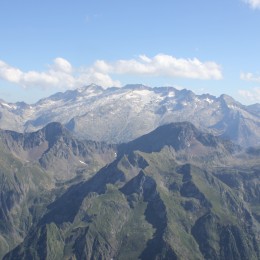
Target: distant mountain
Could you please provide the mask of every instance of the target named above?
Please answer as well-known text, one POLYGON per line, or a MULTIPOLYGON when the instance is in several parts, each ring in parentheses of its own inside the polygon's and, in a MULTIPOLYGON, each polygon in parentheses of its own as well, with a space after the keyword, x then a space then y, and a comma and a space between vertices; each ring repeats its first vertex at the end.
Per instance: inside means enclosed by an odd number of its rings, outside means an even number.
POLYGON ((153 130, 157 127, 166 123, 186 121, 192 122, 195 126, 204 131, 210 131, 225 138, 230 139, 238 144, 245 146, 260 144, 260 121, 259 104, 248 106, 244 106, 227 95, 223 95, 217 98, 208 94, 200 95, 196 95, 192 92, 187 90, 178 90, 172 87, 166 87, 152 88, 141 85, 128 85, 122 88, 115 88, 103 89, 101 86, 91 85, 80 89, 67 91, 63 93, 58 93, 47 98, 43 99, 32 105, 28 105, 24 103, 8 104, 4 102, 0 102, 0 128, 13 130, 26 131, 34 131, 39 129, 51 122, 60 122, 80 138, 113 143, 127 142, 153 130))
POLYGON ((259 116, 260 112, 260 104, 258 103, 256 104, 255 104, 247 106, 247 110, 250 111, 250 112, 255 114, 259 116))
MULTIPOLYGON (((52 198, 48 193, 41 195, 41 199, 35 199, 30 213, 34 221, 26 231, 25 238, 19 245, 8 253, 3 259, 188 259, 220 259, 239 260, 260 258, 260 212, 259 208, 260 194, 260 174, 259 154, 252 148, 243 151, 237 146, 210 134, 202 132, 188 122, 166 124, 133 141, 117 146, 104 146, 94 151, 116 156, 113 160, 95 173, 75 182, 68 180, 73 176, 67 176, 67 181, 59 182, 59 189, 52 191, 52 198)), ((49 147, 56 147, 49 157, 58 158, 66 155, 66 143, 77 160, 83 160, 81 151, 90 149, 86 145, 80 149, 72 149, 86 142, 73 140, 70 134, 58 124, 51 124, 42 130, 31 134, 27 142, 23 134, 20 138, 1 137, 7 147, 16 147, 16 142, 27 151, 31 143, 41 148, 41 142, 32 136, 44 136, 44 140, 48 140, 49 147), (49 128, 53 134, 49 135, 49 128)), ((47 160, 45 165, 39 160, 37 166, 43 171, 51 160, 47 160)), ((17 149, 10 149, 11 153, 20 154, 17 149)), ((97 143, 97 148, 102 145, 97 143)), ((35 195, 31 194, 33 200, 35 195)))

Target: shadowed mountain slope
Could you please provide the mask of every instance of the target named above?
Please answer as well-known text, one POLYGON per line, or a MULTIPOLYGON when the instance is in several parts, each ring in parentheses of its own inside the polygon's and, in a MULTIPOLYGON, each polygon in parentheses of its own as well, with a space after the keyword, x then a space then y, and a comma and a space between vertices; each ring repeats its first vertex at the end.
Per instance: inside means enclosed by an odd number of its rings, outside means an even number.
POLYGON ((204 134, 189 123, 184 122, 162 126, 151 133, 118 147, 117 157, 91 177, 72 184, 47 205, 45 210, 29 230, 23 242, 7 254, 3 259, 224 259, 260 259, 260 244, 259 239, 260 231, 259 212, 260 190, 259 176, 260 170, 258 154, 244 152, 233 145, 209 134, 204 134), (247 165, 240 161, 247 159, 247 165))
POLYGON ((73 184, 88 178, 105 165, 113 160, 116 152, 115 146, 89 141, 79 141, 72 136, 60 123, 51 123, 44 128, 36 132, 23 134, 11 131, 3 130, 0 131, 0 181, 1 185, 0 196, 0 257, 22 241, 30 228, 36 223, 46 209, 46 206, 73 184))

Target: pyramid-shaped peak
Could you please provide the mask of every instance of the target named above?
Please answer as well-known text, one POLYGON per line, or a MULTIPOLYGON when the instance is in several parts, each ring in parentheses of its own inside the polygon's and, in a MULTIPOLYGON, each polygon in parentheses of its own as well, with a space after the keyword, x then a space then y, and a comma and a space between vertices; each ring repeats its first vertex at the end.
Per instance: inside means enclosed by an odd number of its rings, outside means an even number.
POLYGON ((138 150, 148 152, 160 151, 164 146, 172 146, 175 150, 179 150, 184 148, 188 146, 191 140, 198 140, 202 145, 211 146, 216 146, 215 136, 208 134, 206 134, 198 130, 192 123, 188 122, 177 122, 163 125, 155 129, 155 130, 132 141, 127 144, 122 144, 122 150, 138 150))

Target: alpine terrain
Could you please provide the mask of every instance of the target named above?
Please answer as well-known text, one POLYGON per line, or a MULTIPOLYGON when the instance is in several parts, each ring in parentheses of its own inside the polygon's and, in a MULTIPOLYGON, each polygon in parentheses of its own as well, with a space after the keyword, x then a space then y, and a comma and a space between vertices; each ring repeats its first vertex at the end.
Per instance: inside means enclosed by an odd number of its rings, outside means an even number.
MULTIPOLYGON (((179 91, 169 88, 161 90, 141 87, 105 90, 92 86, 83 90, 92 93, 93 97, 78 91, 59 94, 36 104, 31 108, 24 106, 17 115, 17 124, 21 127, 38 127, 57 115, 66 102, 77 105, 77 101, 72 102, 72 93, 77 100, 82 94, 82 102, 89 102, 92 112, 85 111, 81 116, 72 118, 65 128, 59 123, 52 123, 35 132, 23 134, 8 130, 1 130, 0 149, 1 206, 0 211, 0 252, 3 259, 183 259, 215 259, 244 260, 260 259, 260 173, 259 146, 245 148, 207 132, 202 131, 189 122, 180 122, 165 124, 148 133, 128 142, 117 145, 109 145, 103 142, 78 140, 66 128, 72 129, 75 133, 85 124, 85 133, 93 133, 88 128, 90 116, 98 115, 98 111, 108 126, 96 128, 96 139, 113 139, 109 121, 110 113, 115 113, 113 118, 120 121, 118 103, 122 97, 122 109, 129 109, 129 114, 125 118, 124 125, 133 130, 128 136, 126 130, 117 126, 121 138, 131 139, 135 135, 140 135, 140 130, 129 122, 146 111, 146 118, 143 122, 144 127, 151 127, 173 118, 176 112, 179 117, 183 108, 188 113, 197 109, 199 117, 206 113, 207 109, 195 108, 195 104, 208 104, 209 112, 215 115, 210 124, 217 130, 216 118, 224 123, 224 103, 226 116, 237 115, 238 131, 242 131, 240 123, 252 134, 247 136, 249 141, 259 118, 253 108, 244 107, 227 97, 214 98, 207 96, 198 96, 186 91, 179 91), (37 120, 26 121, 26 114, 30 109, 40 116, 37 120), (146 108, 133 104, 136 98, 148 98, 143 104, 146 108), (46 110, 48 102, 48 108, 55 107, 48 120, 46 110), (189 97, 191 102, 178 108, 189 97), (113 109, 108 107, 108 102, 115 105, 113 109), (155 107, 165 109, 154 112, 155 107), (103 106, 97 107, 98 102, 103 102, 103 106), (173 100, 181 100, 173 106, 173 100), (136 108, 131 113, 130 105, 136 108), (214 111, 221 111, 216 116, 214 111)), ((4 111, 10 115, 19 111, 17 107, 4 111)), ((58 116, 65 120, 66 110, 58 116)), ((218 128, 225 127, 226 132, 231 128, 224 124, 218 128)), ((76 108, 70 111, 72 115, 76 108)))
POLYGON ((244 106, 229 96, 223 94, 218 98, 208 94, 200 95, 196 95, 192 92, 188 90, 178 90, 172 87, 166 87, 152 88, 141 85, 128 85, 122 88, 111 88, 105 89, 96 85, 92 85, 78 89, 66 91, 65 93, 58 93, 43 99, 34 104, 30 105, 20 102, 13 104, 0 101, 0 128, 5 129, 23 132, 29 132, 37 130, 52 122, 59 122, 63 124, 79 138, 112 143, 128 142, 136 138, 153 130, 158 126, 173 122, 189 121, 203 131, 207 131, 233 141, 238 144, 244 146, 260 145, 260 115, 259 104, 248 106, 244 106))

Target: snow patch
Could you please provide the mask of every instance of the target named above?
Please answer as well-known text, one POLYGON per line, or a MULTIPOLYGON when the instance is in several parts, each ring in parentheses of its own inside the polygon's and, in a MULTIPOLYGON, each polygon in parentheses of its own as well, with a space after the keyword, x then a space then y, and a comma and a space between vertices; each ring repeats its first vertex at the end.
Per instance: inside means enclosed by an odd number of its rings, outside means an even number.
POLYGON ((80 163, 86 165, 88 165, 86 163, 80 160, 79 161, 80 163))
POLYGON ((136 93, 143 96, 144 94, 144 96, 147 95, 151 94, 151 91, 149 90, 134 90, 133 93, 136 93))
POLYGON ((228 105, 228 108, 235 109, 236 109, 236 106, 232 105, 228 105))
POLYGON ((212 104, 214 101, 208 98, 205 98, 207 99, 203 99, 210 104, 212 104))
POLYGON ((2 103, 0 104, 8 108, 12 109, 16 109, 16 106, 15 105, 11 106, 9 104, 5 103, 2 103))
POLYGON ((168 97, 174 97, 175 95, 175 94, 172 90, 170 93, 169 91, 168 97))

